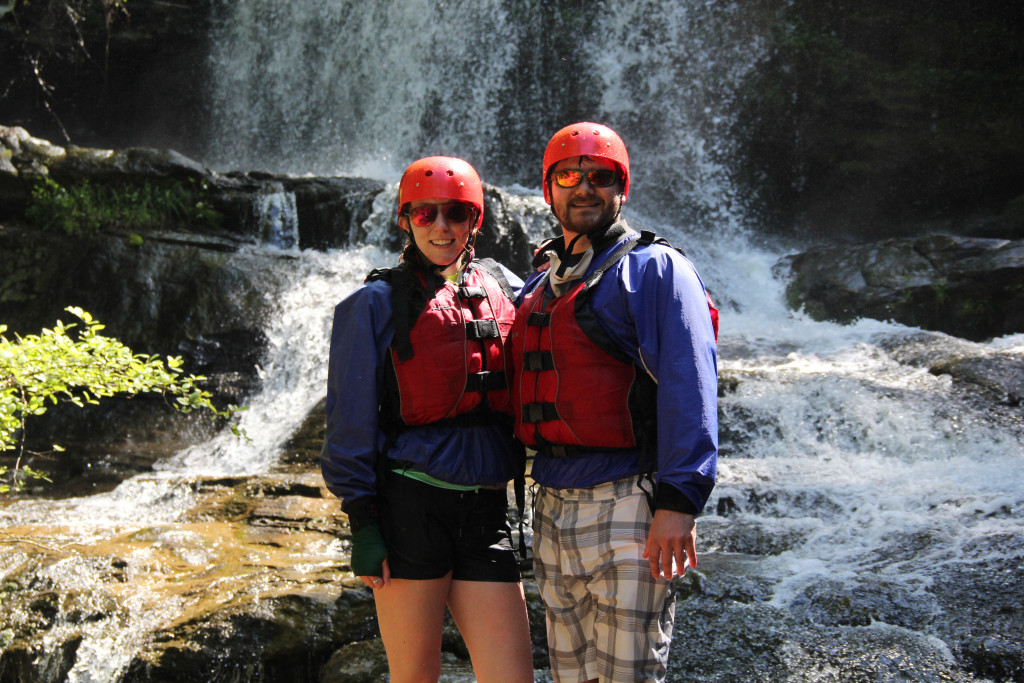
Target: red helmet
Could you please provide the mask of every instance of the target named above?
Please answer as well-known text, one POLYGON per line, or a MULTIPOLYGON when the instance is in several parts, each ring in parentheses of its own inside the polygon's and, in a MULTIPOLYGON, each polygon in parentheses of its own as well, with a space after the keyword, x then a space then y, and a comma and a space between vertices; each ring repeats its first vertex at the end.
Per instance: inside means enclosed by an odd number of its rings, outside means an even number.
POLYGON ((617 164, 623 175, 623 201, 628 197, 629 185, 629 162, 626 148, 620 137, 611 129, 601 124, 585 122, 568 125, 555 133, 547 145, 543 159, 543 189, 545 201, 550 205, 551 199, 548 181, 548 174, 551 167, 564 159, 581 156, 600 157, 610 160, 617 164))
POLYGON ((473 230, 478 230, 482 222, 484 205, 482 183, 478 174, 470 164, 458 158, 439 156, 432 156, 417 160, 408 166, 401 179, 398 194, 398 209, 399 215, 404 206, 412 201, 431 199, 447 199, 468 202, 477 209, 478 218, 473 230))

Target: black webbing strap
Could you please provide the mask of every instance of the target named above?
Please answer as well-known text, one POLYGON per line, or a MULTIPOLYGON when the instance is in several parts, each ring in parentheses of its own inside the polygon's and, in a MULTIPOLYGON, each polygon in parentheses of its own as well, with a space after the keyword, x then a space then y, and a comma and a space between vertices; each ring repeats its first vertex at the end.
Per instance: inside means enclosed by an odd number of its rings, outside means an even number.
POLYGON ((466 321, 465 325, 466 329, 466 337, 471 340, 490 339, 498 338, 500 335, 497 321, 489 318, 484 320, 474 320, 466 321))
POLYGON ((475 259, 469 263, 469 268, 479 268, 485 271, 494 278, 505 295, 511 302, 516 300, 515 292, 498 263, 492 259, 488 258, 482 259, 475 259))
POLYGON ((525 514, 525 472, 521 471, 514 476, 513 485, 516 508, 518 514, 519 542, 519 549, 520 561, 525 561, 527 557, 527 549, 525 535, 525 522, 524 518, 525 514))
POLYGON ((462 298, 486 298, 486 289, 478 286, 469 286, 463 285, 459 287, 459 296, 462 298))
POLYGON ((538 372, 554 369, 554 364, 553 357, 550 351, 529 351, 524 353, 523 360, 523 371, 538 372))
MULTIPOLYGON (((431 296, 419 280, 415 273, 404 267, 400 267, 374 269, 367 277, 365 281, 384 280, 390 283, 392 288, 391 296, 394 336, 391 346, 395 351, 400 361, 408 361, 414 354, 410 338, 412 326, 426 306, 431 296)), ((427 273, 428 285, 440 286, 439 276, 427 273)))
POLYGON ((528 317, 527 324, 531 326, 540 326, 542 327, 550 325, 551 313, 531 312, 528 317))
POLYGON ((407 361, 412 358, 414 354, 411 342, 411 328, 414 321, 410 320, 409 309, 409 302, 413 278, 410 273, 401 269, 394 269, 391 282, 392 286, 392 306, 393 322, 395 331, 392 345, 400 361, 407 361))
POLYGON ((508 386, 506 375, 504 371, 486 371, 467 375, 466 391, 481 393, 506 389, 508 386))
POLYGON ((559 420, 560 418, 554 403, 528 403, 523 406, 523 422, 531 424, 547 421, 559 420))
POLYGON ((622 242, 620 246, 615 249, 604 262, 589 275, 584 282, 584 291, 591 289, 596 285, 606 272, 621 260, 624 256, 635 248, 642 237, 642 235, 638 237, 631 237, 622 242))
POLYGON ((576 457, 581 454, 581 447, 570 445, 548 444, 538 445, 536 450, 547 457, 559 459, 564 458, 576 457))
POLYGON ((539 443, 533 447, 538 453, 548 457, 557 459, 577 457, 584 454, 600 452, 620 452, 632 450, 627 448, 584 446, 565 444, 559 444, 547 442, 541 439, 539 443))

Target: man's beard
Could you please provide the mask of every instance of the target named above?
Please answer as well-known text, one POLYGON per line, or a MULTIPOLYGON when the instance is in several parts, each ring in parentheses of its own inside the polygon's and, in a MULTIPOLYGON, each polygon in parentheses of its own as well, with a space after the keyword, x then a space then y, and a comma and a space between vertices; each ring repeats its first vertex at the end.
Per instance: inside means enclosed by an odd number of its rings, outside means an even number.
MULTIPOLYGON (((621 203, 615 202, 606 206, 596 218, 582 217, 573 219, 568 216, 562 216, 555 210, 556 217, 564 228, 575 233, 586 235, 596 232, 609 225, 617 219, 621 211, 621 203)), ((573 212, 569 211, 570 217, 573 212)))

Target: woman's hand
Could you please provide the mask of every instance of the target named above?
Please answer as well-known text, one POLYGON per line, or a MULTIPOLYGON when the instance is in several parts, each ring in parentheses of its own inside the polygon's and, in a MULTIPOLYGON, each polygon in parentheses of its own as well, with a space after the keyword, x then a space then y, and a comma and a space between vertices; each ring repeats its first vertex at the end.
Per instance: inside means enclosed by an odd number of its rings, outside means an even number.
POLYGON ((390 583, 390 573, 386 560, 386 548, 378 523, 369 523, 360 527, 352 533, 351 550, 351 566, 353 573, 371 588, 377 588, 390 583))
POLYGON ((386 559, 381 562, 381 576, 359 576, 363 583, 372 589, 378 589, 390 585, 390 570, 386 559))

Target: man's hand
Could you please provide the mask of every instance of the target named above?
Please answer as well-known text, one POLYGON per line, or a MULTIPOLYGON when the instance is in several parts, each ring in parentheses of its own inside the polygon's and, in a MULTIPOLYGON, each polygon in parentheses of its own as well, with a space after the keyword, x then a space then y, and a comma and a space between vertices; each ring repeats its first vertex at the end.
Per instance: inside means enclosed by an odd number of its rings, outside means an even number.
POLYGON ((671 579, 675 574, 682 575, 686 572, 686 561, 692 569, 697 566, 695 517, 691 514, 661 509, 655 511, 649 534, 642 557, 649 560, 653 577, 671 579))

